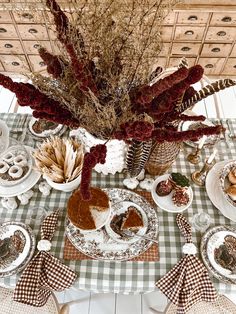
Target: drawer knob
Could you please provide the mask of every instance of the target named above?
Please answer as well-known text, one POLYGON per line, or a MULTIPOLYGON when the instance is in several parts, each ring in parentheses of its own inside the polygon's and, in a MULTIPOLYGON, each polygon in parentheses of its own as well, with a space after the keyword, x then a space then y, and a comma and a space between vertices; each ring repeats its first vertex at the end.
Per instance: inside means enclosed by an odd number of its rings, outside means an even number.
POLYGON ((37 44, 35 44, 32 46, 36 49, 42 48, 41 47, 41 45, 37 44))
POLYGON ((220 48, 216 47, 211 50, 213 52, 220 52, 220 48))
POLYGON ((19 66, 20 64, 19 63, 14 61, 13 63, 12 61, 12 65, 15 66, 19 66))
POLYGON ((226 16, 222 18, 221 21, 226 22, 231 22, 232 20, 233 19, 229 16, 226 16))
POLYGON ((6 33, 8 31, 4 28, 0 28, 0 33, 6 33))
POLYGON ((24 18, 29 19, 33 19, 33 15, 29 13, 23 13, 21 16, 24 18))
POLYGON ((27 31, 30 33, 38 33, 38 31, 36 29, 32 28, 27 31))
POLYGON ((189 30, 185 32, 185 35, 193 35, 195 33, 191 30, 189 30))
POLYGON ((220 31, 216 34, 219 36, 225 36, 226 34, 226 32, 224 31, 220 31))
POLYGON ((188 51, 192 49, 189 47, 185 47, 187 46, 183 47, 182 46, 181 51, 188 51))
POLYGON ((189 19, 187 20, 194 21, 198 20, 198 17, 195 15, 191 15, 187 18, 189 19))
POLYGON ((7 43, 7 44, 4 45, 5 48, 13 48, 13 45, 7 43))
POLYGON ((45 66, 45 62, 41 61, 40 60, 39 64, 41 67, 45 66))
POLYGON ((214 67, 213 64, 207 64, 206 63, 205 68, 213 68, 214 67))

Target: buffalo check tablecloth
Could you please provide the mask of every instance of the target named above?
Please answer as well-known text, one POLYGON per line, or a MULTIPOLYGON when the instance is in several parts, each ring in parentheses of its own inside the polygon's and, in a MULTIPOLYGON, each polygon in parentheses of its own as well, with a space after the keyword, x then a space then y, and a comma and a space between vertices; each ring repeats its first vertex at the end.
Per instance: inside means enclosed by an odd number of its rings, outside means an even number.
MULTIPOLYGON (((66 264, 76 271, 79 275, 77 280, 74 286, 79 289, 87 290, 97 292, 142 293, 149 292, 155 290, 155 282, 159 279, 177 263, 182 256, 182 247, 184 240, 176 224, 176 214, 167 213, 157 207, 159 222, 159 245, 160 261, 156 262, 142 262, 132 261, 122 262, 93 260, 73 261, 65 261, 66 264)), ((36 209, 40 207, 44 207, 50 212, 57 208, 61 208, 61 214, 59 220, 58 227, 52 241, 52 254, 58 258, 63 259, 63 251, 66 216, 66 203, 70 194, 54 190, 52 190, 50 196, 45 197, 38 191, 38 182, 33 188, 34 194, 29 204, 24 206, 20 205, 15 211, 7 211, 0 206, 0 221, 3 222, 11 220, 20 221, 29 224, 39 240, 39 228, 40 222, 39 218, 32 219, 32 209, 40 214, 41 210, 36 209)), ((194 195, 192 205, 183 214, 191 221, 192 216, 202 210, 208 213, 211 217, 213 222, 212 225, 229 225, 236 226, 236 224, 223 216, 219 210, 213 205, 207 195, 205 188, 192 185, 194 195)), ((92 185, 102 187, 113 187, 124 188, 122 181, 126 175, 123 173, 105 176, 99 173, 93 172, 92 185)), ((182 150, 171 170, 180 172, 189 177, 191 173, 202 166, 202 162, 198 165, 193 165, 186 161, 186 155, 193 149, 184 145, 182 150)), ((224 139, 217 144, 218 154, 216 158, 217 161, 222 160, 236 159, 236 140, 230 139, 229 146, 224 139)), ((0 113, 0 118, 6 122, 11 131, 14 129, 20 116, 19 114, 4 114, 0 113)), ((212 279, 217 290, 223 293, 232 292, 236 292, 236 285, 226 285, 213 278, 212 279)), ((0 279, 0 284, 7 286, 15 286, 18 276, 13 274, 13 276, 0 279)), ((36 146, 37 142, 33 140, 27 132, 23 143, 32 146, 36 146)), ((193 242, 199 245, 201 237, 201 233, 193 231, 193 242)), ((209 147, 204 149, 202 153, 202 160, 212 152, 213 148, 209 147)), ((11 132, 10 135, 16 139, 21 136, 21 132, 11 132)), ((230 120, 231 128, 236 131, 236 120, 230 120)), ((223 124, 228 129, 225 120, 222 120, 223 124)), ((30 115, 26 118, 30 119, 30 115)))

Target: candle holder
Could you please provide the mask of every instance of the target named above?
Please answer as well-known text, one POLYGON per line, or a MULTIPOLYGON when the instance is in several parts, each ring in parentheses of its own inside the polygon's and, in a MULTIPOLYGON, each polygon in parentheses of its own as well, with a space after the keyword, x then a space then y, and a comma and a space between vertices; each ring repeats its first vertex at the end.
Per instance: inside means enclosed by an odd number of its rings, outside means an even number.
POLYGON ((190 163, 194 164, 198 164, 200 161, 200 156, 201 148, 197 147, 195 152, 194 153, 190 153, 187 157, 187 159, 190 163))
POLYGON ((206 176, 209 171, 213 166, 215 163, 214 159, 211 163, 206 162, 208 161, 206 160, 201 170, 200 171, 196 171, 192 173, 191 177, 193 182, 199 186, 204 186, 205 184, 205 182, 206 176))

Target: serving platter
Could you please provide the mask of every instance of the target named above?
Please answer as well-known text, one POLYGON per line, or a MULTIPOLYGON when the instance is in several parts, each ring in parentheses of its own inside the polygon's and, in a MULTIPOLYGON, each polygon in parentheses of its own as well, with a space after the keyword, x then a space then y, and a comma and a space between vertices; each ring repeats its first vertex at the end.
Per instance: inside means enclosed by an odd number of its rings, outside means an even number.
POLYGON ((0 225, 0 278, 10 276, 19 272, 25 268, 28 263, 31 259, 34 253, 35 247, 35 237, 30 227, 20 222, 7 222, 0 225))
MULTIPOLYGON (((121 242, 111 236, 106 226, 101 229, 91 232, 83 232, 77 228, 68 220, 66 228, 66 234, 71 243, 80 251, 86 255, 98 260, 117 260, 122 261, 131 259, 138 256, 147 250, 153 243, 148 240, 136 237, 134 241, 121 242)), ((146 199, 135 193, 128 190, 115 188, 102 189, 108 194, 111 205, 111 215, 113 215, 122 208, 127 208, 127 204, 131 204, 139 209, 140 207, 146 218, 146 223, 144 219, 145 234, 151 238, 156 239, 158 234, 159 226, 156 209, 154 209, 146 199), (124 205, 117 206, 118 203, 119 203, 124 205)), ((108 222, 109 225, 110 220, 108 222)))
MULTIPOLYGON (((236 256, 235 259, 235 270, 230 270, 225 266, 223 267, 219 262, 219 258, 217 258, 218 254, 216 250, 219 250, 229 236, 236 242, 236 228, 228 226, 215 226, 207 231, 203 236, 201 242, 200 249, 203 261, 208 270, 212 273, 212 275, 221 281, 230 284, 236 284, 236 256)), ((235 247, 233 255, 236 254, 236 244, 235 247)))

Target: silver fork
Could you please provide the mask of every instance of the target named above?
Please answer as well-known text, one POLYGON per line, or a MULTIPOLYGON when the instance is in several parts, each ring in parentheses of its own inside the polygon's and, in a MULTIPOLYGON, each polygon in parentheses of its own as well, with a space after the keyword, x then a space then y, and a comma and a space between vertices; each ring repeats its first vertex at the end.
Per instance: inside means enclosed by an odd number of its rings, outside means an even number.
POLYGON ((129 230, 122 230, 122 234, 123 232, 126 236, 131 237, 135 236, 138 237, 143 238, 150 241, 155 243, 158 244, 159 244, 158 240, 156 240, 152 238, 145 235, 140 235, 129 230))

